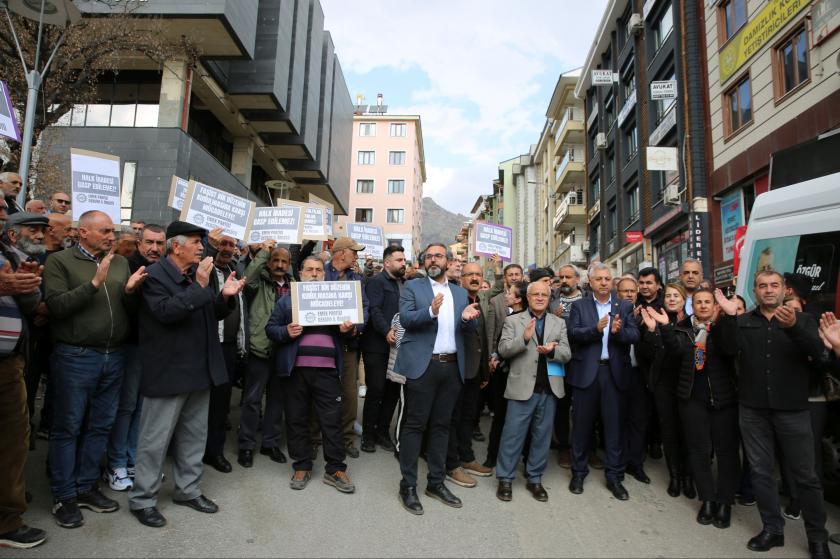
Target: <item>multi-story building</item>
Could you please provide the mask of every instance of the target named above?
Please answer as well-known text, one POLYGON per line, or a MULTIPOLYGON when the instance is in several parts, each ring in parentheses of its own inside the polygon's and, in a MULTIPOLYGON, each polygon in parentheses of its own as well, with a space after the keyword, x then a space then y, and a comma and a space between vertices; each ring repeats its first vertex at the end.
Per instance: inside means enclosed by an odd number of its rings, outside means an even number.
POLYGON ((708 229, 706 198, 705 123, 707 97, 702 52, 704 28, 700 11, 705 3, 682 0, 611 0, 602 18, 574 94, 584 101, 586 118, 585 153, 586 200, 591 259, 608 263, 616 274, 637 271, 643 264, 656 263, 667 280, 677 278, 680 263, 689 256, 701 259, 708 270, 709 255, 705 245, 708 229), (649 146, 677 149, 659 151, 667 157, 657 165, 668 170, 649 170, 645 155, 649 146), (594 70, 600 79, 593 83, 594 70))
POLYGON ((511 184, 513 188, 515 213, 514 218, 512 261, 525 266, 536 266, 537 232, 537 203, 538 197, 537 169, 534 163, 534 154, 537 146, 531 146, 529 153, 519 156, 518 161, 511 166, 511 184))
POLYGON ((371 223, 382 227, 387 242, 399 244, 405 248, 407 259, 412 260, 420 253, 423 186, 426 180, 426 173, 421 121, 418 115, 386 115, 387 106, 381 104, 381 95, 377 105, 369 107, 358 102, 353 120, 352 157, 350 168, 349 214, 338 219, 338 228, 340 232, 347 222, 371 223))
POLYGON ((714 243, 712 247, 714 276, 718 283, 725 284, 732 280, 735 235, 738 228, 746 224, 754 197, 768 190, 840 170, 840 41, 837 23, 837 3, 829 1, 743 0, 726 0, 705 4, 706 48, 709 89, 710 122, 709 149, 711 154, 710 175, 710 213, 714 243))
MULTIPOLYGON (((200 49, 200 58, 193 62, 178 57, 162 64, 126 52, 119 72, 107 72, 99 81, 100 98, 95 104, 77 105, 47 132, 45 145, 69 167, 69 147, 112 153, 122 158, 122 202, 124 223, 130 218, 165 224, 178 214, 166 206, 172 175, 197 180, 266 205, 276 196, 265 184, 281 180, 292 199, 307 200, 310 192, 334 204, 337 214, 347 210, 353 105, 329 33, 323 29, 324 15, 318 0, 214 0, 202 2, 174 2, 170 0, 149 0, 133 4, 131 13, 140 26, 150 15, 164 18, 173 41, 185 37, 200 49)), ((115 2, 78 2, 85 17, 106 17, 115 2)))
POLYGON ((574 90, 580 77, 580 68, 559 76, 546 113, 547 120, 537 145, 534 160, 537 170, 537 198, 539 202, 536 215, 537 242, 536 247, 536 259, 539 265, 549 265, 555 270, 566 264, 585 265, 590 248, 587 242, 587 218, 585 200, 585 127, 583 102, 574 96, 574 90))

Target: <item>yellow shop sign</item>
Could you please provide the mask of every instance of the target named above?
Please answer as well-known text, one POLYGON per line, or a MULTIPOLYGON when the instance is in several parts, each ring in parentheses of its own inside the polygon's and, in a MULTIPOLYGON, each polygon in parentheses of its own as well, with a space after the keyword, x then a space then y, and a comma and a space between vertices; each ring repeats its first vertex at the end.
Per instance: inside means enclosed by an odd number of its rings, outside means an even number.
POLYGON ((800 12, 810 4, 810 0, 772 0, 732 38, 719 54, 720 82, 725 82, 748 60, 762 48, 766 43, 770 39, 800 12))

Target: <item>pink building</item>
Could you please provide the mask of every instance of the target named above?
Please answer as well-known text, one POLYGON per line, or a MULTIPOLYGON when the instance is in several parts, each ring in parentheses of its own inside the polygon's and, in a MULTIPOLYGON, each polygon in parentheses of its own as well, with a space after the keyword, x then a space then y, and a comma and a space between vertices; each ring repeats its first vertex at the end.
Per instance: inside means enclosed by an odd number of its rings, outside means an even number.
POLYGON ((354 115, 350 185, 349 208, 347 216, 339 216, 335 234, 342 235, 346 222, 362 222, 382 226, 387 241, 402 245, 405 249, 407 259, 414 260, 420 249, 421 206, 426 175, 420 116, 400 116, 381 114, 362 113, 354 115))

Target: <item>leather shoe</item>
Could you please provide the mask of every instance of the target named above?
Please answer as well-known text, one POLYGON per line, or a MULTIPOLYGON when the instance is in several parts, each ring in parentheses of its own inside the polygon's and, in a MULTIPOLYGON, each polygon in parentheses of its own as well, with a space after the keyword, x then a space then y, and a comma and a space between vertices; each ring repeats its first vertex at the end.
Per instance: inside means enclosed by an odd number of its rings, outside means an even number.
POLYGON ((374 453, 376 450, 376 446, 374 441, 370 439, 362 438, 360 447, 361 451, 368 453, 374 453))
POLYGON ((776 534, 772 534, 764 530, 762 530, 758 535, 750 539, 747 545, 747 548, 752 551, 765 552, 774 547, 784 547, 784 535, 776 534))
POLYGON ((722 529, 728 528, 730 526, 731 518, 731 504, 719 504, 713 523, 715 527, 722 529))
POLYGON ((132 509, 129 511, 143 524, 150 527, 159 528, 166 525, 166 520, 156 507, 150 507, 136 510, 132 509))
POLYGON ((712 524, 717 513, 717 510, 714 502, 710 501, 703 501, 700 509, 698 512, 696 519, 699 524, 704 525, 712 524))
POLYGON ((249 449, 240 449, 238 455, 237 462, 242 466, 246 468, 251 468, 253 465, 253 451, 249 449))
POLYGON ((544 502, 548 501, 548 495, 546 491, 541 483, 526 483, 526 488, 532 495, 537 501, 544 502))
POLYGON ((232 466, 228 460, 222 455, 216 456, 205 456, 202 461, 206 464, 212 467, 218 471, 222 473, 230 473, 232 470, 232 466))
POLYGON ((462 501, 449 491, 449 490, 442 482, 436 486, 432 487, 427 487, 425 491, 426 495, 435 499, 448 506, 455 508, 462 508, 462 501))
POLYGON ((682 492, 684 496, 690 499, 694 499, 697 495, 693 478, 691 475, 685 475, 682 480, 682 492))
POLYGON ((198 497, 190 500, 179 501, 181 500, 173 500, 174 503, 180 505, 189 507, 199 512, 206 513, 214 513, 218 512, 219 508, 214 502, 202 495, 198 497))
POLYGON ((399 490, 399 498, 403 508, 412 514, 417 515, 422 515, 424 512, 422 505, 417 495, 415 487, 406 487, 399 490))
POLYGON ((578 495, 583 493, 584 481, 584 477, 574 476, 571 480, 569 486, 569 491, 574 494, 578 495))
POLYGON ((381 435, 376 438, 376 442, 384 451, 389 452, 395 452, 395 447, 388 433, 381 435))
POLYGON ((627 473, 632 477, 638 481, 645 484, 650 484, 651 480, 648 476, 641 465, 640 467, 628 468, 627 473))
POLYGON ((809 541, 808 544, 809 552, 812 559, 831 559, 832 556, 827 542, 813 542, 809 541))
POLYGON ((673 475, 670 477, 669 484, 667 490, 668 495, 675 498, 680 496, 681 492, 679 478, 673 475))
POLYGON ((620 481, 607 481, 607 487, 612 493, 615 498, 619 500, 625 501, 629 499, 629 494, 620 481))
POLYGON ((499 480, 496 495, 499 500, 507 502, 512 500, 512 483, 509 481, 499 480))
POLYGON ((283 464, 287 462, 287 459, 285 455, 279 447, 261 447, 260 454, 268 456, 272 461, 283 464))

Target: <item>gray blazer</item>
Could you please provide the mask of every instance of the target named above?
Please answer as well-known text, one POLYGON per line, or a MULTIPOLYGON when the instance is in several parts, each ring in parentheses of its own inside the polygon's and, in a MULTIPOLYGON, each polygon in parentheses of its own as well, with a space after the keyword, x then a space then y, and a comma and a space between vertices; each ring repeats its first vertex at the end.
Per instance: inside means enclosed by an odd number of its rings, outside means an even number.
MULTIPOLYGON (((523 337, 525 329, 532 318, 528 311, 508 316, 505 320, 498 348, 500 355, 510 362, 510 371, 504 396, 508 399, 522 401, 527 400, 532 396, 536 380, 539 355, 536 350, 538 343, 535 335, 526 345, 523 337)), ((545 320, 543 339, 545 345, 556 340, 557 344, 552 361, 567 363, 571 357, 571 352, 567 336, 565 320, 547 312, 545 320)), ((552 391, 560 399, 565 395, 563 377, 549 376, 549 381, 552 391)))

